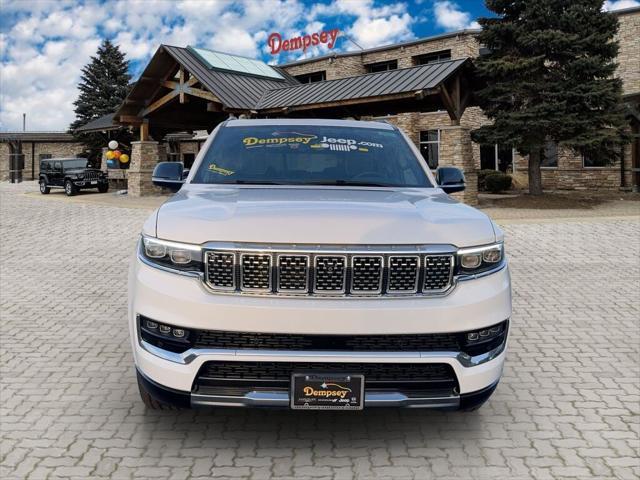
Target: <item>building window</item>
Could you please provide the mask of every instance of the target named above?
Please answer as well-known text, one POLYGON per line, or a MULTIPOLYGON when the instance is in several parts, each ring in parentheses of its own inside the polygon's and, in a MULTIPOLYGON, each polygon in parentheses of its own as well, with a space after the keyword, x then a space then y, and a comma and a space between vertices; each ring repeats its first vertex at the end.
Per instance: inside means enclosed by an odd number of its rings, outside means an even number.
POLYGON ((558 168, 558 148, 557 143, 550 140, 547 140, 541 152, 541 167, 548 168, 558 168))
POLYGON ((606 158, 603 158, 602 154, 599 155, 595 153, 589 153, 587 152, 582 154, 583 164, 583 168, 596 168, 605 167, 609 165, 609 163, 606 158))
POLYGON ((184 167, 186 169, 190 169, 192 166, 194 162, 195 158, 195 154, 191 153, 184 153, 182 154, 184 167))
POLYGON ((434 169, 438 168, 439 158, 440 130, 428 130, 420 132, 420 150, 430 169, 434 169))
POLYGON ((498 170, 505 173, 510 170, 513 171, 513 148, 509 145, 495 144, 493 145, 481 145, 480 149, 481 165, 481 170, 498 170))
POLYGON ((397 60, 390 60, 392 61, 379 62, 366 65, 365 66, 368 73, 381 72, 390 70, 394 70, 398 68, 397 60))
POLYGON ((451 50, 443 50, 413 57, 414 65, 423 65, 427 64, 451 59, 451 50))
POLYGON ((327 80, 326 79, 326 71, 319 71, 306 74, 296 75, 295 78, 301 83, 313 83, 327 80))

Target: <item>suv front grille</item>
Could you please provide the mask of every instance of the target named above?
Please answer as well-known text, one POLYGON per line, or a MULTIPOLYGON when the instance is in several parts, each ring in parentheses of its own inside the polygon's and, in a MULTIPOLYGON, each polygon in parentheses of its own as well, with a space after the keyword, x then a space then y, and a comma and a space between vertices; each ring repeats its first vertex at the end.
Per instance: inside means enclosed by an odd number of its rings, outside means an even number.
POLYGON ((89 181, 94 181, 99 179, 99 172, 95 171, 85 171, 84 174, 84 180, 89 181))
POLYGON ((427 254, 423 253, 409 254, 379 253, 375 254, 302 252, 265 252, 253 253, 239 250, 207 250, 205 279, 207 284, 212 290, 229 292, 292 295, 354 296, 431 295, 446 292, 452 285, 454 266, 454 253, 427 254))
POLYGON ((454 333, 416 334, 362 335, 331 335, 243 332, 207 330, 201 330, 196 333, 193 347, 197 348, 275 350, 299 351, 303 350, 312 351, 385 351, 397 352, 444 351, 456 352, 463 349, 461 335, 454 333))

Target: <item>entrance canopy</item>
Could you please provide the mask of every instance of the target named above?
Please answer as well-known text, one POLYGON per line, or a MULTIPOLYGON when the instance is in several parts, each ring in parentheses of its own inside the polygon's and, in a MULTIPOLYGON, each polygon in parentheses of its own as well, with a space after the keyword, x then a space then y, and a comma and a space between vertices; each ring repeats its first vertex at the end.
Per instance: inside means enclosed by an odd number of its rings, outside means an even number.
POLYGON ((253 59, 190 47, 184 48, 162 45, 155 54, 113 118, 120 124, 140 126, 141 140, 146 140, 151 130, 153 138, 160 138, 172 131, 211 129, 231 114, 243 114, 254 117, 295 116, 324 117, 371 116, 405 112, 447 110, 453 124, 457 124, 471 98, 470 80, 472 65, 469 59, 449 60, 413 67, 307 84, 301 84, 283 70, 253 59))

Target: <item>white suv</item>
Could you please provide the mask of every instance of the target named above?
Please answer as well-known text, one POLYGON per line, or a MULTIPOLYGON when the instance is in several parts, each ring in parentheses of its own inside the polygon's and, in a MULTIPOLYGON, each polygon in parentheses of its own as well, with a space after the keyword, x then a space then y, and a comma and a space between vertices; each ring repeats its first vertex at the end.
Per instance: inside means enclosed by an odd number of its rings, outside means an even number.
POLYGON ((501 230, 484 214, 446 195, 464 189, 464 177, 457 168, 439 168, 436 180, 412 142, 396 127, 378 122, 279 119, 275 120, 228 120, 217 127, 209 137, 185 181, 180 162, 159 163, 154 172, 154 183, 180 191, 147 219, 129 275, 129 323, 141 395, 148 408, 204 406, 263 406, 299 409, 359 409, 373 407, 415 407, 472 410, 480 406, 493 392, 502 373, 511 313, 511 286, 501 230))

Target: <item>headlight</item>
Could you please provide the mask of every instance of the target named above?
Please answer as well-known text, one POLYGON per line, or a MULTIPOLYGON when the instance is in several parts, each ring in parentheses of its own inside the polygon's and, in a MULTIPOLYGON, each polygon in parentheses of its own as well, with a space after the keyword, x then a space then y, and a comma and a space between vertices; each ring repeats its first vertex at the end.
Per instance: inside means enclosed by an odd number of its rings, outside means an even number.
POLYGON ((201 247, 194 245, 168 241, 157 239, 152 237, 142 236, 142 240, 140 243, 140 255, 148 262, 163 267, 183 272, 203 272, 202 251, 201 247))
POLYGON ((504 250, 502 242, 495 244, 474 248, 468 248, 459 250, 457 256, 457 273, 461 275, 472 275, 494 269, 502 264, 504 257, 504 250))

